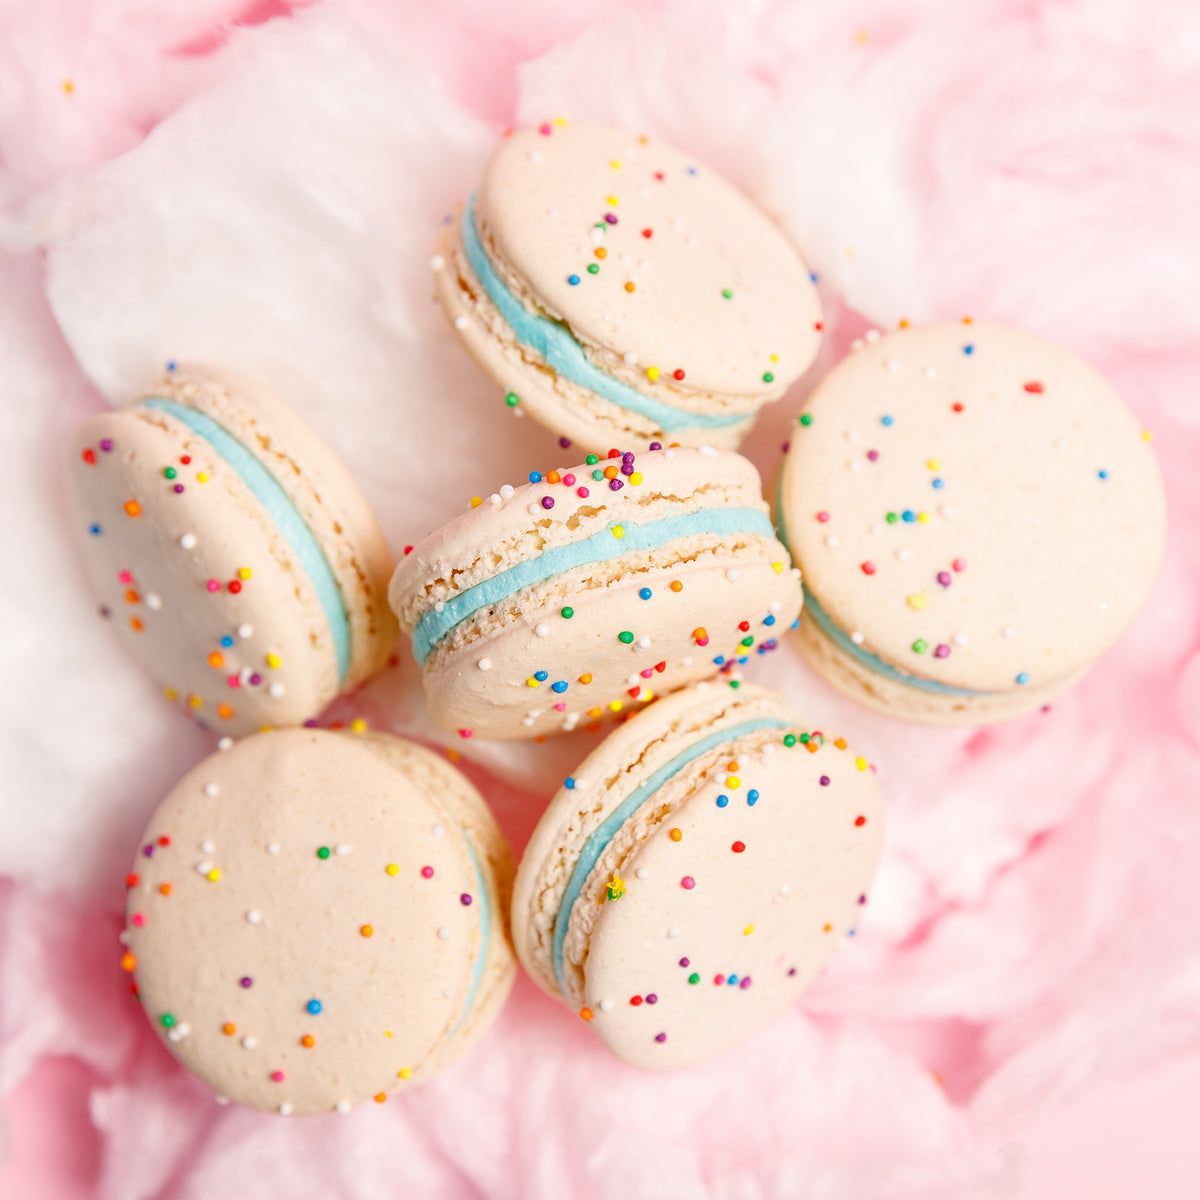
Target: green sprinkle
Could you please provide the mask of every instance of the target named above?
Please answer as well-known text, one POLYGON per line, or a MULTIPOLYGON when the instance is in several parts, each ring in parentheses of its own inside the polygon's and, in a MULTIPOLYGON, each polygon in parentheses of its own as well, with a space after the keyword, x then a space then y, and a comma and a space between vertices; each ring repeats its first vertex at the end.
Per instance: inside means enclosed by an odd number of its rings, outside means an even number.
POLYGON ((737 690, 741 684, 741 680, 729 679, 729 685, 733 690, 737 690))
POLYGON ((173 467, 169 466, 164 469, 163 474, 166 479, 175 479, 177 475, 177 470, 173 467))
POLYGON ((800 734, 799 740, 803 744, 807 744, 811 739, 810 734, 806 732, 800 734))
POLYGON ((692 985, 696 985, 700 983, 700 975, 694 971, 688 978, 688 983, 692 985))
POLYGON ((890 524, 894 524, 898 522, 899 516, 895 511, 891 511, 886 514, 886 522, 890 524))
POLYGON ((595 275, 599 273, 600 268, 598 263, 590 263, 587 268, 588 273, 595 275))
POLYGON ((574 610, 571 606, 566 606, 561 609, 560 615, 565 619, 571 619, 574 615, 574 610))
POLYGON ((748 636, 740 641, 740 645, 747 648, 753 645, 754 640, 753 636, 748 636))
POLYGON ((725 288, 721 290, 721 294, 724 298, 728 300, 733 298, 733 293, 732 289, 725 288))
POLYGON ((769 384, 774 382, 775 377, 773 373, 768 371, 763 373, 762 377, 762 381, 769 384))
POLYGON ((316 854, 319 859, 324 860, 328 859, 332 853, 328 846, 322 846, 317 849, 316 854))
POLYGON ((604 475, 602 470, 597 469, 592 472, 592 476, 593 480, 598 481, 603 481, 604 475))
POLYGON ((618 640, 625 644, 629 644, 633 642, 634 638, 634 634, 630 631, 623 631, 618 634, 618 640))
POLYGON ((599 461, 598 457, 594 454, 589 454, 585 461, 587 465, 596 465, 599 461))
POLYGON ((783 741, 784 745, 789 748, 794 747, 797 741, 796 735, 789 733, 784 736, 783 741))
POLYGON ((928 647, 926 639, 918 638, 913 642, 911 647, 914 652, 918 654, 924 654, 928 647))
POLYGON ((514 409, 520 402, 519 396, 515 393, 510 391, 504 396, 504 401, 507 406, 514 409))
POLYGON ((801 425, 806 427, 811 426, 813 419, 811 414, 806 412, 800 416, 799 420, 801 425))
POLYGON ((173 1027, 176 1023, 176 1018, 171 1012, 163 1012, 160 1017, 160 1023, 164 1028, 169 1029, 173 1027))

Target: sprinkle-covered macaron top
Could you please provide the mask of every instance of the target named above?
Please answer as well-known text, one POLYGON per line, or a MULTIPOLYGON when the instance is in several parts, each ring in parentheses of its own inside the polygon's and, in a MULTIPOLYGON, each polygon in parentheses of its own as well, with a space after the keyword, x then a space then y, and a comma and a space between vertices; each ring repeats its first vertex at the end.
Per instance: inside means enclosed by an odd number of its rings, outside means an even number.
POLYGON ((204 761, 177 785, 150 820, 129 875, 124 960, 149 1019, 180 1060, 219 1094, 260 1109, 299 1114, 333 1111, 372 1097, 377 1100, 417 1079, 464 1019, 480 989, 492 917, 479 864, 486 847, 475 848, 445 801, 448 768, 413 748, 398 762, 388 748, 405 744, 314 730, 286 730, 250 738, 204 761))
POLYGON ((993 324, 965 321, 936 324, 869 338, 821 383, 796 425, 780 479, 779 514, 785 538, 804 572, 809 616, 855 656, 930 686, 973 693, 1060 683, 1086 666, 1118 637, 1140 608, 1153 582, 1162 551, 1166 518, 1161 478, 1145 432, 1119 397, 1093 368, 1066 350, 1026 333, 993 324))
POLYGON ((658 382, 701 393, 771 398, 802 373, 815 356, 820 337, 820 308, 807 268, 783 233, 739 191, 706 166, 646 136, 591 125, 554 121, 508 135, 489 162, 475 198, 475 218, 490 260, 509 288, 526 303, 564 321, 598 364, 634 386, 652 391, 658 382))

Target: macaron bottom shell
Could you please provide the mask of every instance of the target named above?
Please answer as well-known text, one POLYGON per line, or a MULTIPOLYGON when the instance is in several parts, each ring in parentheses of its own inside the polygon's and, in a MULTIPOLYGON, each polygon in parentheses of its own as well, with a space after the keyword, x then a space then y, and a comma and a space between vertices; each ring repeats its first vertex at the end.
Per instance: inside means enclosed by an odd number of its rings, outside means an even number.
POLYGON ((750 534, 737 537, 691 536, 656 549, 558 575, 463 623, 428 659, 424 678, 431 716, 444 727, 487 737, 526 738, 590 724, 642 706, 653 698, 770 652, 795 620, 802 599, 798 578, 775 541, 750 534))
POLYGON ((468 264, 457 219, 444 235, 434 260, 435 291, 468 352, 501 389, 496 401, 516 415, 527 414, 553 432, 585 446, 618 442, 637 445, 657 440, 692 445, 706 444, 722 449, 735 449, 749 431, 758 410, 757 402, 749 407, 710 397, 697 397, 693 403, 720 423, 675 424, 665 430, 661 423, 612 401, 559 374, 533 350, 522 344, 468 264))

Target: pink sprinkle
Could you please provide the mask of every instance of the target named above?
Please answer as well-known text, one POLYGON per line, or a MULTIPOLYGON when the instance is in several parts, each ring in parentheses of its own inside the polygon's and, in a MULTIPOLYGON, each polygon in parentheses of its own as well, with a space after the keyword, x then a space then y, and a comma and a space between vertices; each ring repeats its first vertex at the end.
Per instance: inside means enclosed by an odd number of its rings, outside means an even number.
POLYGON ((574 485, 576 477, 571 472, 563 476, 562 481, 563 485, 569 487, 574 485))
POLYGON ((867 452, 867 456, 869 460, 873 462, 877 461, 879 457, 879 451, 872 449, 867 452))
POLYGON ((214 593, 220 591, 220 584, 218 580, 214 579, 209 579, 205 586, 210 593, 214 593))
POLYGON ((281 1070, 274 1070, 270 1076, 271 1080, 276 1083, 282 1083, 285 1079, 285 1073, 281 1070))
POLYGON ((460 738, 467 739, 471 737, 473 732, 471 729, 459 729, 458 732, 460 738))
POLYGON ((130 571, 126 570, 122 570, 119 574, 118 578, 121 583, 128 584, 132 583, 132 575, 130 571))
POLYGON ((740 989, 745 989, 751 987, 751 976, 743 976, 738 985, 740 989))
POLYGON ((144 916, 140 913, 134 913, 131 917, 131 923, 136 927, 142 927, 144 924, 144 916))
POLYGON ((548 123, 544 123, 538 126, 538 132, 543 136, 550 136, 552 132, 552 126, 548 123))
POLYGON ((577 495, 581 498, 586 498, 590 495, 589 490, 586 486, 580 486, 577 490, 577 495))
POLYGON ((560 701, 553 705, 554 710, 558 712, 564 712, 566 707, 566 703, 560 701))
POLYGON ((949 644, 942 643, 937 645, 934 652, 934 656, 940 659, 948 657, 951 651, 949 644))
POLYGON ((816 513, 816 519, 821 523, 827 523, 830 519, 830 515, 828 511, 823 510, 816 513))
POLYGON ((938 583, 945 588, 950 586, 952 581, 952 577, 949 572, 941 571, 937 573, 936 579, 938 583))
POLYGON ((681 886, 686 890, 692 890, 695 886, 695 879, 689 875, 683 877, 681 880, 681 886))
POLYGON ((240 686, 240 681, 238 675, 231 675, 227 677, 227 685, 231 688, 236 688, 240 686))
POLYGON ((953 570, 956 572, 961 572, 965 570, 967 565, 965 560, 961 558, 956 558, 952 563, 953 570))
POLYGON ((421 868, 421 874, 423 878, 428 879, 433 877, 434 873, 434 867, 426 865, 421 868))
POLYGON ((653 668, 646 668, 639 672, 640 676, 647 679, 651 678, 653 672, 653 668))

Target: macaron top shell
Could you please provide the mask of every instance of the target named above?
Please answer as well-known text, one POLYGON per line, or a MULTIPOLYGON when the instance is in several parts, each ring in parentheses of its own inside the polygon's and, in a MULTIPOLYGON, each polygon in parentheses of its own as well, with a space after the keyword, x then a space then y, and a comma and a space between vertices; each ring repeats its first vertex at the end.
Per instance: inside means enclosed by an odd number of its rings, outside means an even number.
POLYGON ((468 1012, 480 984, 490 919, 480 863, 490 847, 473 848, 460 820, 478 820, 478 811, 461 809, 454 794, 470 787, 439 759, 403 742, 313 730, 285 730, 251 737, 199 764, 165 799, 149 823, 129 878, 127 943, 141 1000, 149 1019, 180 1061, 221 1095, 259 1109, 301 1114, 322 1112, 386 1093, 420 1078, 468 1012))
POLYGON ((582 765, 546 811, 523 858, 514 893, 514 935, 521 960, 544 988, 563 997, 619 1057, 644 1067, 682 1066, 727 1050, 794 1001, 855 925, 881 848, 883 807, 870 762, 840 737, 805 728, 781 698, 760 688, 708 684, 675 694, 649 707, 613 733, 582 765))
POLYGON ((489 161, 476 195, 475 212, 480 234, 497 271, 524 302, 566 323, 598 364, 638 385, 668 376, 679 389, 769 399, 807 368, 819 348, 819 304, 808 270, 787 238, 753 203, 711 169, 653 139, 608 128, 571 122, 512 132, 489 161))
POLYGON ((994 692, 1066 680, 1115 642, 1147 597, 1160 561, 1166 529, 1162 481, 1146 435, 1128 408, 1098 372, 1071 353, 1032 335, 996 324, 948 322, 904 330, 866 344, 836 367, 814 392, 792 438, 780 478, 778 511, 785 538, 804 573, 810 613, 819 610, 859 647, 905 673, 968 692, 994 692))

